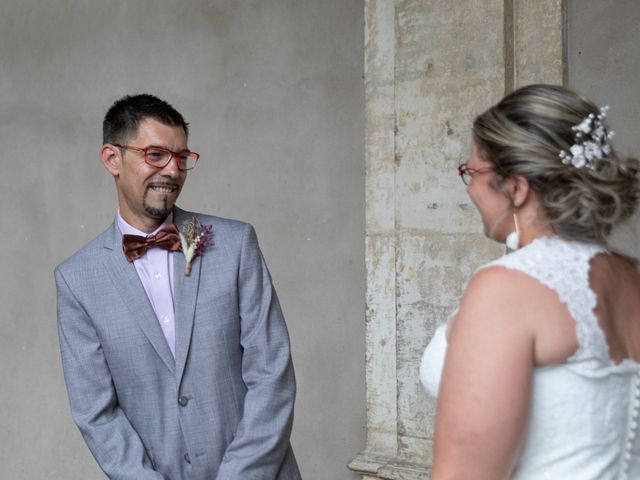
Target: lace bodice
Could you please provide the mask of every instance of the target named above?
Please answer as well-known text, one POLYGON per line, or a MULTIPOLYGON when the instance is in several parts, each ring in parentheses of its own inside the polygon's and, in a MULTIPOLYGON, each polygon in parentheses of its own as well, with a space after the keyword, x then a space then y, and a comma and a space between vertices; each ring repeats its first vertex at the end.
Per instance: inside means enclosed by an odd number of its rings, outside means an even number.
MULTIPOLYGON (((576 322, 578 349, 565 363, 535 369, 533 376, 533 393, 529 422, 524 444, 513 478, 518 480, 549 479, 596 480, 640 478, 640 442, 638 433, 638 419, 640 411, 640 364, 628 359, 617 365, 610 359, 606 338, 593 311, 598 301, 589 284, 590 261, 597 254, 605 251, 604 247, 562 240, 556 237, 538 239, 521 249, 506 255, 482 267, 501 266, 523 272, 556 292, 576 322)), ((424 353, 420 373, 426 391, 437 396, 447 346, 446 324, 439 327, 424 353)))

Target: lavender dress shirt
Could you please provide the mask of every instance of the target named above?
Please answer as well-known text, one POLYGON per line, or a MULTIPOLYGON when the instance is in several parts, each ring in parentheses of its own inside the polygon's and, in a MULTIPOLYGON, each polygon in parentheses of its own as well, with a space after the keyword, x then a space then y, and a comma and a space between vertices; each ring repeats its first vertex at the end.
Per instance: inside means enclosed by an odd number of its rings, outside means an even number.
MULTIPOLYGON (((175 359, 175 324, 173 294, 173 260, 171 256, 175 253, 159 248, 152 248, 147 251, 145 255, 133 261, 135 268, 147 294, 148 298, 155 313, 172 354, 175 359)), ((117 223, 121 234, 131 234, 145 237, 150 235, 131 226, 123 219, 118 210, 117 223)), ((173 223, 173 213, 171 213, 159 227, 151 234, 155 234, 162 228, 173 223)))

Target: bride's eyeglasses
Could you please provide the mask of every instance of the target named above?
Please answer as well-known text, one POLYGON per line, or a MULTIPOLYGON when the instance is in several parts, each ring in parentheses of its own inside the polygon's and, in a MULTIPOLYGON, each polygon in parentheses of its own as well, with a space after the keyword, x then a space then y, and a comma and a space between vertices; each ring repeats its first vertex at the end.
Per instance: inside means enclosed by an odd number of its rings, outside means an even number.
POLYGON ((489 167, 478 169, 469 168, 466 164, 462 164, 458 166, 458 172, 460 177, 465 185, 469 185, 471 181, 474 176, 491 172, 494 170, 493 167, 489 167))

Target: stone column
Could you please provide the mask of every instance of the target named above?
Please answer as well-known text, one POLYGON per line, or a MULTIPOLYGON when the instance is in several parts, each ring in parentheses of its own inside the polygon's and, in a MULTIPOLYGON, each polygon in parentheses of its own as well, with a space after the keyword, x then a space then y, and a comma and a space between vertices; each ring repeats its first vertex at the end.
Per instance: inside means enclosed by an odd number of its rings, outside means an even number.
POLYGON ((481 223, 455 170, 468 159, 471 120, 514 87, 535 82, 563 83, 563 1, 555 0, 366 0, 365 65, 366 110, 366 265, 367 269, 366 322, 367 447, 348 466, 366 479, 427 479, 431 460, 435 405, 419 385, 418 368, 423 351, 435 328, 453 311, 470 275, 480 265, 504 252, 503 248, 483 238, 481 223))

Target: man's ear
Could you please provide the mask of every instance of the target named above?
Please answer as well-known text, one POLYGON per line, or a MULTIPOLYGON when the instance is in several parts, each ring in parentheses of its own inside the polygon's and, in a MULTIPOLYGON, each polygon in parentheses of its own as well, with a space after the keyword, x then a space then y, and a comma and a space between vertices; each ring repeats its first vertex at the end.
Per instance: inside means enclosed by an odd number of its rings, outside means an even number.
POLYGON ((519 208, 523 206, 527 201, 531 192, 531 189, 528 180, 524 177, 520 175, 516 175, 510 178, 510 197, 512 201, 514 207, 519 208))
POLYGON ((104 144, 102 147, 100 157, 103 164, 108 171, 116 178, 118 177, 120 172, 121 164, 122 159, 121 154, 118 148, 111 144, 104 144))

